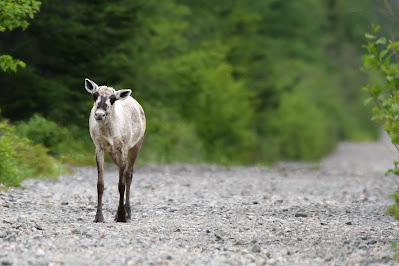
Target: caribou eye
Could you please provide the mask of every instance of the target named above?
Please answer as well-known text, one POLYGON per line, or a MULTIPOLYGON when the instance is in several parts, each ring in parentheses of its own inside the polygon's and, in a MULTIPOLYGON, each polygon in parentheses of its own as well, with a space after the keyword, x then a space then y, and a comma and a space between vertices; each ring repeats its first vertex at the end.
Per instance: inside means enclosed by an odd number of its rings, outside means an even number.
POLYGON ((111 95, 109 99, 110 99, 111 106, 116 100, 116 96, 115 95, 111 95))
POLYGON ((99 93, 97 92, 96 91, 93 95, 94 101, 98 101, 97 100, 99 96, 99 93))

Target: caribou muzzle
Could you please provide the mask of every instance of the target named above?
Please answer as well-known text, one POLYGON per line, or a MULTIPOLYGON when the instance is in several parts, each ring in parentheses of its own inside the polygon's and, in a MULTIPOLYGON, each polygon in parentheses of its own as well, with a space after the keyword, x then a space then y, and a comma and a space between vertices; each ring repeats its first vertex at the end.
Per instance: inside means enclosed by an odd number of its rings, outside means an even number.
POLYGON ((106 115, 105 111, 100 109, 98 111, 97 109, 94 115, 95 120, 96 118, 96 121, 103 121, 105 119, 106 115))

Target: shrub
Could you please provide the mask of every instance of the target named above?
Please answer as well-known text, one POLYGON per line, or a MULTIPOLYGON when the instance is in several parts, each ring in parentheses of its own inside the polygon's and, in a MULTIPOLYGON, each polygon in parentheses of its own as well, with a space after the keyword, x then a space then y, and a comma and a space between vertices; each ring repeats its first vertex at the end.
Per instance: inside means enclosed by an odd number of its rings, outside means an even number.
MULTIPOLYGON (((374 115, 372 119, 382 124, 383 128, 390 136, 392 143, 399 149, 399 66, 399 62, 392 62, 391 59, 396 59, 398 61, 399 42, 391 41, 387 42, 386 37, 377 37, 377 33, 380 27, 373 25, 373 33, 364 35, 368 40, 368 44, 363 46, 369 53, 363 56, 364 68, 367 70, 379 73, 381 77, 380 82, 375 82, 373 85, 369 85, 363 88, 370 96, 366 103, 374 102, 374 107, 373 109, 374 115)), ((389 207, 388 213, 392 215, 399 221, 399 194, 396 193, 392 194, 395 204, 389 207)), ((399 175, 399 162, 394 160, 394 168, 387 171, 399 175)))
POLYGON ((19 186, 22 181, 27 178, 40 177, 55 177, 62 173, 67 171, 67 168, 65 167, 58 161, 47 154, 48 149, 39 144, 34 145, 29 139, 20 137, 15 134, 15 129, 5 121, 0 121, 0 183, 6 186, 19 186))
POLYGON ((35 114, 26 122, 21 122, 17 124, 16 129, 18 135, 30 139, 35 144, 40 144, 46 147, 51 155, 59 159, 63 162, 74 165, 94 164, 95 155, 94 157, 93 147, 88 130, 84 130, 73 126, 69 128, 63 127, 52 121, 46 119, 39 114, 35 114))
POLYGON ((61 151, 59 150, 58 146, 63 142, 68 141, 69 133, 67 129, 61 127, 54 122, 46 119, 38 114, 36 114, 30 118, 28 122, 21 122, 17 124, 16 128, 18 136, 24 137, 30 139, 33 143, 37 144, 41 144, 50 150, 50 154, 55 155, 59 155, 61 151))
POLYGON ((164 163, 181 162, 196 163, 204 161, 205 155, 202 142, 196 133, 194 125, 185 121, 175 113, 165 108, 156 108, 143 104, 146 111, 147 123, 147 127, 142 150, 139 156, 141 159, 137 161, 141 164, 144 160, 147 163, 164 163))
POLYGON ((295 94, 284 94, 281 103, 272 122, 276 130, 276 138, 279 145, 279 154, 281 158, 293 160, 315 160, 320 158, 330 150, 335 143, 335 139, 331 137, 331 125, 326 115, 311 102, 305 98, 295 94))

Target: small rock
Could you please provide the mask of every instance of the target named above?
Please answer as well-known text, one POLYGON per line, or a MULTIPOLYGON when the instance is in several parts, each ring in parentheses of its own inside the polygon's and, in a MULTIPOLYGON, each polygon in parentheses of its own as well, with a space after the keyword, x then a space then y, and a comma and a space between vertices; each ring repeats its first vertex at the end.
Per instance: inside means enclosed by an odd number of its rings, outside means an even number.
POLYGON ((391 259, 391 257, 390 257, 386 255, 387 256, 383 256, 380 260, 380 262, 384 263, 388 263, 391 259))
POLYGON ((252 252, 259 253, 261 250, 261 248, 259 244, 255 244, 252 249, 252 252))
POLYGON ((81 234, 80 230, 76 229, 72 229, 71 232, 73 234, 81 234))
POLYGON ((241 254, 244 255, 248 254, 248 250, 244 249, 242 251, 241 249, 241 254))
POLYGON ((254 203, 255 205, 260 203, 257 201, 253 201, 253 205, 254 203))
POLYGON ((377 243, 377 241, 375 240, 371 240, 367 242, 368 245, 372 245, 377 243))
POLYGON ((168 255, 164 258, 167 260, 172 260, 172 256, 168 255))
POLYGON ((352 222, 349 221, 344 224, 348 225, 352 225, 352 222))
POLYGON ((39 225, 37 225, 34 227, 38 230, 43 230, 43 228, 39 225))
POLYGON ((39 249, 36 250, 36 254, 39 256, 44 256, 45 255, 45 251, 44 250, 39 248, 39 249))
POLYGON ((214 234, 216 236, 217 240, 221 240, 226 234, 226 233, 220 230, 216 230, 214 234))
POLYGON ((13 263, 9 261, 2 261, 1 264, 3 266, 8 266, 13 265, 13 263))
POLYGON ((327 262, 331 261, 333 258, 332 256, 327 256, 324 260, 327 262))
POLYGON ((258 259, 256 262, 256 266, 261 266, 266 265, 266 260, 265 260, 261 258, 262 259, 258 259))
POLYGON ((272 258, 268 260, 267 263, 269 265, 273 265, 277 263, 277 261, 273 258, 272 258))
POLYGON ((296 212, 295 217, 308 217, 308 215, 303 213, 297 213, 296 212))
POLYGON ((246 243, 244 241, 240 240, 239 240, 233 245, 243 245, 246 243))

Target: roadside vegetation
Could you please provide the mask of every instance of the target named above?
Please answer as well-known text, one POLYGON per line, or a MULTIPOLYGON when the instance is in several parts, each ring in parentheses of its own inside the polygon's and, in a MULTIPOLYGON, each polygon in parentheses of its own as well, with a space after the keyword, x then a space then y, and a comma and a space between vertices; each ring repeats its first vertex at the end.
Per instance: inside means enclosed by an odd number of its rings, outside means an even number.
MULTIPOLYGON (((363 47, 368 51, 363 57, 363 62, 364 70, 369 72, 373 76, 378 76, 372 83, 364 87, 364 91, 368 92, 369 96, 365 101, 366 105, 372 103, 374 115, 371 117, 374 121, 378 122, 389 135, 393 144, 399 152, 399 42, 395 41, 398 35, 397 32, 392 32, 389 40, 384 35, 379 33, 381 27, 373 25, 372 32, 364 34, 368 41, 363 47)), ((399 222, 399 183, 396 191, 390 196, 394 199, 394 204, 388 208, 388 214, 394 216, 399 222)), ((392 173, 399 176, 399 160, 393 160, 393 169, 388 169, 387 174, 392 173)), ((396 244, 393 246, 397 249, 395 258, 399 259, 399 250, 396 244)), ((387 11, 392 10, 390 6, 387 6, 387 11)))
POLYGON ((58 160, 49 155, 47 148, 40 144, 35 144, 27 138, 19 137, 16 133, 14 127, 9 124, 6 120, 0 121, 0 184, 7 186, 19 186, 22 181, 27 178, 38 177, 54 178, 63 173, 67 172, 68 168, 58 160))

